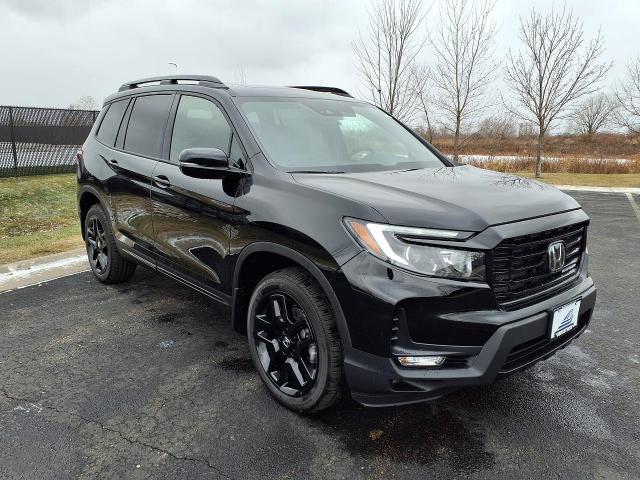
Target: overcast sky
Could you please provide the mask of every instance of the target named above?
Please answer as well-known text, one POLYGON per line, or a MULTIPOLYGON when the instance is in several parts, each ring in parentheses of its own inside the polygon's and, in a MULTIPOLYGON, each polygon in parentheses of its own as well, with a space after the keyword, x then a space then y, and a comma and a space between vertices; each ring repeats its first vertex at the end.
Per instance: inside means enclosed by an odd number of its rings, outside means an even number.
MULTIPOLYGON (((339 86, 357 94, 360 90, 351 43, 357 38, 358 30, 367 28, 367 11, 370 2, 363 0, 297 0, 291 1, 195 0, 181 1, 147 0, 0 0, 0 43, 2 50, 0 61, 0 104, 65 107, 83 95, 92 95, 99 103, 128 79, 173 73, 174 69, 167 62, 178 62, 181 73, 213 74, 228 82, 238 81, 241 69, 247 83, 275 85, 312 84, 339 86)), ((637 40, 640 0, 567 0, 566 5, 584 20, 584 30, 589 39, 600 27, 607 44, 606 57, 615 63, 608 76, 608 84, 616 80, 630 57, 640 54, 640 45, 637 40)), ((497 56, 504 55, 509 47, 517 47, 518 16, 527 14, 534 2, 538 10, 551 10, 553 1, 498 0, 494 17, 500 29, 497 39, 497 56)), ((437 9, 436 5, 431 8, 431 17, 437 9)), ((428 46, 423 53, 428 59, 428 46)))

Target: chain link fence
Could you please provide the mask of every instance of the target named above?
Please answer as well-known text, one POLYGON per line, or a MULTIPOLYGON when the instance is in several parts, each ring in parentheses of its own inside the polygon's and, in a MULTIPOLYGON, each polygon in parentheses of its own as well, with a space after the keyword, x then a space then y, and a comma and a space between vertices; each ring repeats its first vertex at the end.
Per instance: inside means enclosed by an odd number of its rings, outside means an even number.
POLYGON ((6 106, 0 106, 0 177, 17 176, 71 172, 75 171, 75 152, 85 141, 98 115, 99 111, 6 106))

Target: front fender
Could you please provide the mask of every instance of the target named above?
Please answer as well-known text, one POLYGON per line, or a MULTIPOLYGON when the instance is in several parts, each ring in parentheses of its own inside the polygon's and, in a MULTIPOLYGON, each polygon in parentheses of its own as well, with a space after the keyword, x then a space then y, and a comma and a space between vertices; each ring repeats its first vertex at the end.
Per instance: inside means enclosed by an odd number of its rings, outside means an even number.
POLYGON ((333 309, 343 346, 351 347, 351 340, 344 313, 330 281, 337 274, 338 266, 334 260, 332 269, 327 269, 327 264, 321 265, 323 269, 308 257, 297 251, 278 243, 259 241, 247 245, 239 254, 235 267, 233 277, 232 310, 231 319, 234 330, 241 331, 245 320, 241 313, 247 310, 241 307, 241 302, 247 298, 242 296, 242 285, 240 285, 240 275, 242 271, 243 265, 250 256, 257 253, 272 253, 286 258, 308 271, 320 285, 328 299, 333 309))

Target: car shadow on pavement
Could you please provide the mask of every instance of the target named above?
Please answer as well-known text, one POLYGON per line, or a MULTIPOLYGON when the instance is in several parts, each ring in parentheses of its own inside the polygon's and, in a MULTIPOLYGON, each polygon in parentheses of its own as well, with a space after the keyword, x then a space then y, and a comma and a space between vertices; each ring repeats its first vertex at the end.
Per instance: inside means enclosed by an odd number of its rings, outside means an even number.
POLYGON ((391 462, 403 464, 426 465, 444 461, 452 470, 464 473, 470 473, 492 468, 494 461, 494 455, 485 449, 485 436, 480 429, 475 429, 460 415, 448 408, 443 408, 438 401, 398 407, 378 408, 370 408, 364 407, 347 398, 342 401, 337 407, 310 418, 310 422, 318 424, 329 434, 339 438, 348 452, 354 456, 361 456, 367 459, 387 459, 391 462))

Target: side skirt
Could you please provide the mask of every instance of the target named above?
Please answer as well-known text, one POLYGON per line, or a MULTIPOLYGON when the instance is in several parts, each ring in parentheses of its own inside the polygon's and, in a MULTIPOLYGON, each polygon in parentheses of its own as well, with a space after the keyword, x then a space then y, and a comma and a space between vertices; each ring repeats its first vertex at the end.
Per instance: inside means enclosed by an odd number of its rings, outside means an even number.
POLYGON ((206 288, 160 266, 159 266, 153 261, 140 254, 133 251, 127 246, 120 244, 119 248, 121 252, 132 260, 141 265, 152 270, 160 272, 168 277, 181 283, 206 296, 221 303, 226 306, 231 306, 231 296, 206 288))
POLYGON ((219 292, 215 292, 190 281, 160 266, 157 266, 156 269, 160 272, 173 279, 217 301, 227 306, 231 306, 231 297, 227 295, 223 294, 219 292))

